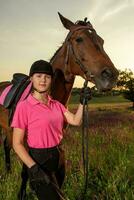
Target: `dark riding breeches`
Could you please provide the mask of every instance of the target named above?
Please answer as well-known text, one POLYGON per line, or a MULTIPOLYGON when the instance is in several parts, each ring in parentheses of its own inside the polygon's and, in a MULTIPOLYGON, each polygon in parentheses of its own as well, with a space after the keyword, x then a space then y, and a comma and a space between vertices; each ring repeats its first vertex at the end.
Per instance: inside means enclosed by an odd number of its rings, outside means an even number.
POLYGON ((61 147, 56 147, 45 149, 41 149, 29 148, 29 153, 38 165, 39 164, 46 174, 50 177, 51 181, 54 185, 53 184, 49 184, 47 185, 46 183, 38 184, 30 184, 32 189, 34 190, 39 200, 59 200, 61 199, 58 191, 56 188, 61 188, 62 184, 64 180, 65 174, 64 153, 61 147), (56 184, 56 187, 54 187, 55 186, 56 184))

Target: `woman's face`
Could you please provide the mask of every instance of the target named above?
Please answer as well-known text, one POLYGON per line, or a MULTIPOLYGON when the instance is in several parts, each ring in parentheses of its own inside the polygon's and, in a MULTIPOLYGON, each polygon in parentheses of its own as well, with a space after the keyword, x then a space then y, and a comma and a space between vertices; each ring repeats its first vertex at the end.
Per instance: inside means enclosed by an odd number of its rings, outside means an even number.
POLYGON ((33 85, 34 88, 41 92, 46 91, 48 91, 51 85, 52 78, 51 75, 50 75, 43 73, 37 73, 33 74, 33 76, 29 79, 32 81, 33 85))

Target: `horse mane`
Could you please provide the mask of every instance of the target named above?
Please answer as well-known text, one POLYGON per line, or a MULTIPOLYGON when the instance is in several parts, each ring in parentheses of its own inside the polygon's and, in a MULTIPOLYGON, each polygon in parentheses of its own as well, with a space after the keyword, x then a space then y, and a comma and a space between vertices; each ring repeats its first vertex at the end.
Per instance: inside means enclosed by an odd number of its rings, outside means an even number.
POLYGON ((52 57, 51 57, 50 62, 50 64, 61 49, 62 47, 62 44, 56 51, 52 57))

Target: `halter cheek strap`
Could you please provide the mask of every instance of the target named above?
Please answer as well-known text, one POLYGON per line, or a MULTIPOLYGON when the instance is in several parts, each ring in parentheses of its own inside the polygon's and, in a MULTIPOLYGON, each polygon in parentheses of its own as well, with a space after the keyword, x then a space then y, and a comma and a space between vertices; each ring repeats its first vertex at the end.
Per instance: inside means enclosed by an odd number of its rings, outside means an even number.
POLYGON ((91 78, 95 77, 93 75, 81 61, 76 54, 74 50, 72 42, 70 40, 71 37, 74 33, 75 32, 79 30, 88 30, 95 31, 92 26, 88 26, 90 25, 84 27, 84 26, 75 27, 73 30, 72 29, 69 33, 66 39, 67 45, 67 51, 65 60, 64 69, 64 73, 66 81, 70 83, 72 81, 74 81, 74 76, 71 72, 71 69, 68 68, 69 57, 69 53, 71 50, 74 57, 75 61, 79 66, 80 68, 83 72, 86 77, 87 77, 87 74, 90 75, 91 78))

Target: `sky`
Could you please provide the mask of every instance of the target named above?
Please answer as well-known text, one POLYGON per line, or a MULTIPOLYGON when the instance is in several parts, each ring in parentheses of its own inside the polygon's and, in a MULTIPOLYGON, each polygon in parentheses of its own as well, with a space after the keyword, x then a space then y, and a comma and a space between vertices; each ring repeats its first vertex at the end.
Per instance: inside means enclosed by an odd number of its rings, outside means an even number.
MULTIPOLYGON (((60 12, 64 16, 74 22, 78 20, 82 20, 87 16, 99 35, 105 40, 104 48, 117 69, 123 70, 126 68, 130 69, 134 72, 134 6, 134 0, 82 0, 43 0, 0 0, 0 81, 11 80, 13 73, 19 72, 27 74, 29 73, 29 69, 32 63, 37 60, 43 59, 48 61, 63 42, 68 32, 61 23, 57 12, 60 12)), ((83 79, 77 77, 75 81, 74 87, 81 87, 83 83, 83 79)))

